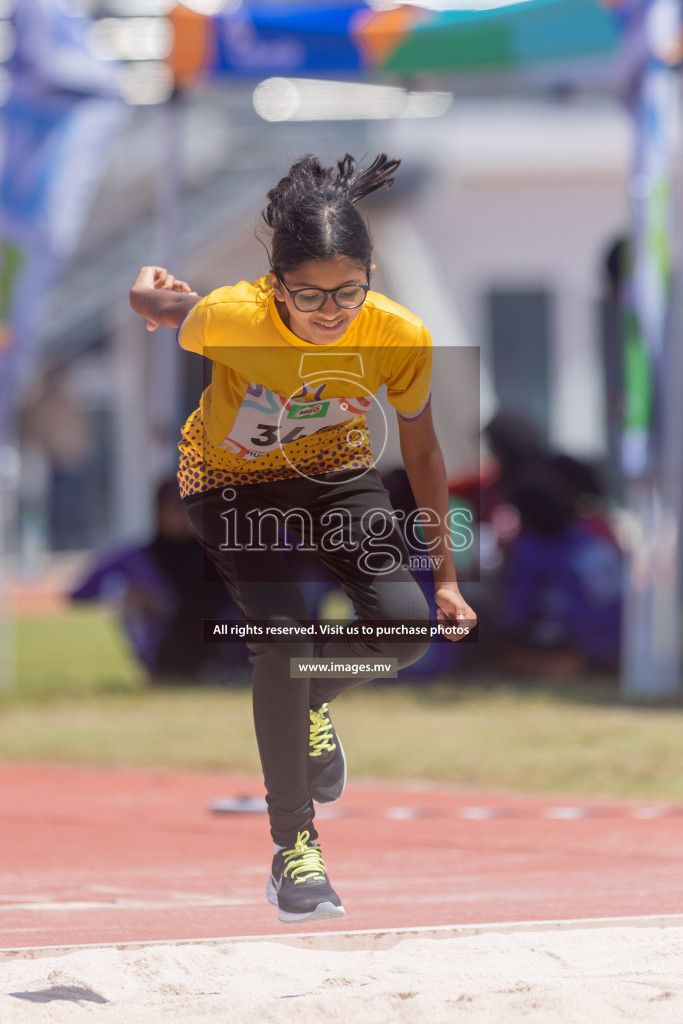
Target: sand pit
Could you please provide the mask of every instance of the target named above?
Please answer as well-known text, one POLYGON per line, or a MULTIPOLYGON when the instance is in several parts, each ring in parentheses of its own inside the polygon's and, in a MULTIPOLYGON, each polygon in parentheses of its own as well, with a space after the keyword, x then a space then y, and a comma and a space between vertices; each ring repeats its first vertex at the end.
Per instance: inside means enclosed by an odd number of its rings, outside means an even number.
POLYGON ((348 934, 177 944, 156 944, 135 948, 88 947, 33 957, 25 952, 15 958, 0 955, 0 1020, 5 1024, 75 1024, 94 1019, 105 1024, 199 1024, 228 1021, 238 1024, 275 1024, 292 1019, 361 1024, 475 1022, 479 1024, 551 1024, 610 1024, 627 1021, 642 1024, 678 1024, 683 1018, 683 926, 641 926, 617 924, 603 927, 508 929, 483 933, 447 930, 371 936, 348 934))

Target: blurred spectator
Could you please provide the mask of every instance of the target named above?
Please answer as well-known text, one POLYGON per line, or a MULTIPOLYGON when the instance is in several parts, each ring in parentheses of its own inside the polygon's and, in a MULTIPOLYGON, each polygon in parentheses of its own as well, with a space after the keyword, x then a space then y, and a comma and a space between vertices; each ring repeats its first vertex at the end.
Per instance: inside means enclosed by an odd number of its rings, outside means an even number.
POLYGON ((622 573, 622 554, 616 542, 608 530, 581 515, 579 497, 587 483, 578 484, 586 467, 566 457, 556 457, 526 470, 519 476, 511 495, 520 517, 520 531, 509 551, 500 623, 508 639, 508 645, 501 656, 506 667, 532 673, 567 672, 593 666, 615 668, 618 663, 620 635, 622 573))
POLYGON ((590 464, 564 454, 558 454, 551 457, 550 464, 558 473, 561 482, 567 493, 567 497, 582 523, 598 535, 611 540, 614 544, 618 543, 612 525, 600 478, 595 468, 590 464))
POLYGON ((483 468, 481 481, 480 512, 481 521, 495 524, 497 514, 502 507, 511 505, 511 494, 517 483, 520 473, 539 462, 545 453, 545 446, 535 425, 528 417, 512 410, 500 410, 482 431, 488 443, 491 459, 483 468))
POLYGON ((519 532, 520 524, 518 511, 511 497, 520 474, 541 461, 545 455, 545 447, 539 432, 530 417, 511 409, 501 409, 481 431, 488 450, 482 461, 480 472, 477 476, 449 480, 451 502, 472 512, 475 537, 475 549, 469 566, 458 566, 458 574, 463 583, 463 592, 478 608, 482 625, 478 632, 478 643, 462 652, 473 668, 478 667, 498 654, 502 642, 499 625, 502 618, 506 559, 509 547, 519 532))
POLYGON ((488 445, 489 456, 482 463, 478 476, 449 480, 449 494, 475 510, 475 519, 478 524, 480 569, 484 577, 493 574, 503 566, 505 546, 516 536, 519 526, 518 514, 511 500, 511 492, 521 471, 539 462, 545 454, 545 448, 536 427, 529 418, 513 410, 500 410, 481 432, 488 445))
POLYGON ((177 481, 173 477, 158 488, 156 507, 156 533, 151 542, 143 546, 130 546, 111 553, 98 561, 86 578, 70 595, 73 601, 111 600, 119 607, 123 629, 134 654, 147 670, 151 681, 158 683, 180 681, 239 683, 248 681, 246 647, 242 642, 202 643, 202 619, 242 620, 225 586, 206 565, 202 550, 190 532, 184 509, 180 500, 177 481))

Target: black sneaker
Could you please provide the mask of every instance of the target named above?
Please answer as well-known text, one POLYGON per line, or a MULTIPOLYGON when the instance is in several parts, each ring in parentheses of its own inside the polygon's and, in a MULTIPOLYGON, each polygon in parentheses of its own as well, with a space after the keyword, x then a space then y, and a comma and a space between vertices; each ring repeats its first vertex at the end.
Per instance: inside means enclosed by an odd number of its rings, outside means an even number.
POLYGON ((346 762, 343 748, 330 719, 328 704, 324 703, 318 710, 310 709, 309 765, 308 776, 310 795, 318 804, 330 804, 336 802, 341 796, 344 790, 346 781, 346 762))
POLYGON ((278 851, 273 858, 272 873, 267 885, 266 893, 269 902, 278 907, 278 920, 287 923, 296 923, 344 916, 345 912, 340 900, 330 885, 324 866, 321 848, 310 840, 308 831, 299 832, 294 849, 278 851))

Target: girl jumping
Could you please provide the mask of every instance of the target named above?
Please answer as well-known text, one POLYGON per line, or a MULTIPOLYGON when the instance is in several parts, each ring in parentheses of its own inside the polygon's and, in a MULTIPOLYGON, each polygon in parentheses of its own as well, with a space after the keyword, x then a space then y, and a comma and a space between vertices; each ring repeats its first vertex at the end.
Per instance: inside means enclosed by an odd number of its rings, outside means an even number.
POLYGON ((219 288, 202 298, 162 267, 142 267, 130 294, 131 305, 153 331, 158 325, 177 327, 180 346, 212 360, 212 380, 181 432, 179 486, 193 529, 243 612, 251 654, 255 730, 264 777, 274 854, 267 894, 281 921, 294 923, 344 915, 343 907, 328 878, 314 823, 314 803, 330 803, 340 798, 347 777, 344 751, 330 719, 329 704, 343 691, 378 676, 377 661, 392 658, 399 669, 415 662, 427 651, 428 604, 409 567, 406 539, 375 465, 365 414, 382 384, 397 415, 401 451, 433 567, 438 619, 471 628, 477 619, 458 589, 450 544, 446 474, 430 411, 431 338, 419 318, 369 287, 374 270, 370 232, 355 203, 383 186, 390 186, 400 161, 381 155, 363 171, 348 154, 330 169, 313 156, 302 157, 269 193, 263 218, 272 231, 270 272, 255 282, 219 288), (286 534, 296 534, 300 548, 314 553, 340 584, 354 606, 357 628, 352 635, 313 642, 299 628, 311 618, 290 566, 294 556, 286 534), (362 635, 363 623, 393 622, 404 635, 388 641, 362 635))

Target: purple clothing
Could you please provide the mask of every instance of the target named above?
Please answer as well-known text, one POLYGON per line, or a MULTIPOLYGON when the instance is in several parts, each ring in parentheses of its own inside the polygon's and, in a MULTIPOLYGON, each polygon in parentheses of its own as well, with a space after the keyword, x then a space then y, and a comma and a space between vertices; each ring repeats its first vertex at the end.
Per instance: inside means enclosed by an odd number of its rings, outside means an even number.
POLYGON ((146 548, 128 547, 111 553, 98 563, 84 581, 70 595, 72 601, 105 600, 120 604, 124 630, 134 652, 140 661, 150 670, 154 669, 156 655, 174 612, 174 594, 169 582, 155 566, 146 548), (143 614, 129 598, 133 591, 142 591, 155 609, 143 614))
POLYGON ((608 664, 617 664, 619 655, 623 563, 620 549, 610 540, 578 522, 558 537, 523 531, 511 547, 502 618, 502 624, 516 643, 547 649, 570 647, 591 659, 608 664))
POLYGON ((243 644, 205 645, 202 638, 202 619, 235 619, 237 612, 224 584, 205 579, 203 552, 193 538, 175 542, 158 536, 148 545, 119 549, 103 557, 70 596, 73 601, 103 600, 116 602, 120 607, 123 628, 134 654, 153 676, 180 676, 205 675, 207 670, 217 670, 224 675, 218 662, 223 662, 223 669, 231 663, 245 662, 246 649, 243 644))

